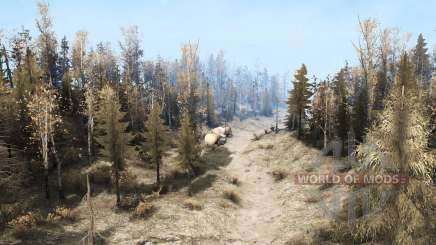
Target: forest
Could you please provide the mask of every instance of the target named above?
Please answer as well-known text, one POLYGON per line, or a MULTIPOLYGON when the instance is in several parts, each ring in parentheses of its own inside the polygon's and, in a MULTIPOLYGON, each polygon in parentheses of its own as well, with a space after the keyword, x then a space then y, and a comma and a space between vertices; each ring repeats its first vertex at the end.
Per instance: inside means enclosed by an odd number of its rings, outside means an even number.
POLYGON ((161 58, 146 59, 138 25, 121 27, 119 43, 100 42, 91 46, 88 31, 78 30, 72 40, 55 35, 49 4, 39 1, 34 37, 25 26, 9 36, 0 29, 0 244, 436 244, 436 214, 436 48, 432 49, 422 34, 413 36, 394 27, 385 27, 375 19, 355 19, 360 40, 353 43, 358 64, 346 62, 326 77, 309 76, 312 65, 301 62, 291 77, 269 72, 267 68, 251 69, 244 65, 230 65, 222 49, 203 61, 200 57, 201 40, 187 41, 181 45, 179 58, 174 60, 161 58), (407 183, 400 185, 336 185, 332 183, 301 185, 294 179, 300 173, 309 174, 389 175, 398 174, 408 179, 407 183))

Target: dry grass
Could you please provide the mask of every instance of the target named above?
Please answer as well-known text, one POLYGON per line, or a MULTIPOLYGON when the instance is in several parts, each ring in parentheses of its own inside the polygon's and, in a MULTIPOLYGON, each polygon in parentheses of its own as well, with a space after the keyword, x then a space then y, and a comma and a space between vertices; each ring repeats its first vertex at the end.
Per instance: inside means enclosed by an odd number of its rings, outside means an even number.
POLYGON ((18 217, 8 222, 8 226, 12 228, 12 234, 16 237, 24 237, 40 224, 43 220, 41 214, 33 212, 29 212, 26 214, 18 217))
POLYGON ((316 203, 320 201, 320 197, 316 196, 311 196, 307 198, 304 200, 304 202, 309 203, 316 203))
POLYGON ((201 210, 203 209, 203 205, 198 201, 194 199, 190 198, 190 199, 185 200, 183 204, 185 208, 187 208, 191 210, 201 210))
POLYGON ((141 201, 135 208, 133 213, 135 217, 147 218, 148 217, 154 212, 155 208, 153 204, 148 202, 143 202, 141 201))
POLYGON ((271 173, 273 177, 276 182, 280 181, 284 179, 288 176, 288 172, 285 169, 281 168, 277 168, 275 169, 271 172, 271 173))
POLYGON ((72 213, 71 210, 71 209, 63 207, 57 207, 55 210, 47 215, 47 221, 52 222, 60 221, 61 220, 65 220, 74 221, 75 217, 72 213))
POLYGON ((258 147, 260 149, 266 150, 270 150, 274 148, 274 145, 272 144, 259 144, 258 147))
POLYGON ((333 183, 326 183, 322 184, 320 187, 319 185, 319 190, 325 190, 332 187, 333 185, 333 183))
POLYGON ((236 204, 240 204, 241 200, 240 195, 236 190, 230 189, 225 189, 223 193, 223 197, 227 199, 236 204))

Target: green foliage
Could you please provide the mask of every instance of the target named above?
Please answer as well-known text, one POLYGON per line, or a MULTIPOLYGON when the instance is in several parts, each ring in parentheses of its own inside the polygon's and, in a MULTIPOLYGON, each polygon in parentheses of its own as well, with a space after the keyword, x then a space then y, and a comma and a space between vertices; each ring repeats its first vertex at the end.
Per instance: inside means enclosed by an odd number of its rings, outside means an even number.
POLYGON ((167 139, 165 126, 163 125, 163 121, 160 117, 161 107, 157 103, 152 109, 148 117, 148 122, 147 120, 146 127, 147 131, 146 133, 146 137, 148 141, 147 152, 150 157, 152 162, 156 167, 157 179, 156 181, 159 186, 160 182, 160 173, 159 171, 162 157, 165 152, 167 145, 168 139, 167 139))
POLYGON ((117 206, 120 206, 121 199, 120 198, 120 189, 119 187, 120 171, 124 169, 125 159, 127 151, 128 134, 126 132, 126 125, 122 120, 125 114, 120 111, 120 104, 117 96, 114 91, 109 85, 105 85, 99 93, 100 101, 99 109, 97 116, 98 128, 101 134, 96 140, 103 146, 102 154, 106 157, 113 163, 113 170, 115 181, 115 186, 117 198, 117 206))
POLYGON ((121 170, 123 166, 127 148, 128 136, 126 132, 126 125, 122 120, 124 117, 125 113, 120 111, 120 104, 114 90, 109 85, 105 85, 99 93, 100 104, 99 105, 99 110, 97 113, 97 127, 100 132, 100 136, 96 139, 103 147, 102 154, 115 164, 115 167, 121 170))
POLYGON ((177 145, 178 146, 177 150, 179 154, 179 159, 180 163, 184 168, 189 170, 192 174, 196 175, 196 169, 195 165, 200 161, 200 151, 201 151, 199 143, 197 141, 194 130, 192 128, 189 116, 190 114, 184 113, 182 117, 180 130, 177 145))
POLYGON ((294 117, 298 119, 298 135, 301 136, 303 127, 303 120, 306 116, 306 110, 310 108, 310 98, 313 94, 311 90, 312 85, 309 83, 309 79, 307 77, 307 70, 305 65, 303 64, 299 70, 297 70, 295 76, 294 74, 293 89, 289 92, 289 96, 287 101, 288 109, 288 117, 287 115, 288 126, 290 121, 294 120, 294 117))

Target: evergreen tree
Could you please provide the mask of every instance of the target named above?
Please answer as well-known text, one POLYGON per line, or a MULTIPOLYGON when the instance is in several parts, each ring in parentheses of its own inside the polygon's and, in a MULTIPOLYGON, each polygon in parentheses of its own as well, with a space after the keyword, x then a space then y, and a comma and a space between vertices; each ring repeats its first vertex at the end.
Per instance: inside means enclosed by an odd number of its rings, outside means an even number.
POLYGON ((126 155, 128 138, 126 132, 126 125, 122 121, 124 114, 121 110, 120 104, 114 90, 109 85, 105 85, 99 93, 100 99, 99 110, 97 114, 98 125, 102 135, 98 138, 99 142, 104 148, 102 152, 104 156, 108 157, 112 164, 115 185, 116 199, 117 206, 119 207, 121 202, 119 183, 120 173, 124 168, 125 159, 126 155))
POLYGON ((166 130, 163 121, 160 117, 161 110, 160 105, 156 103, 148 115, 148 119, 146 125, 147 130, 146 137, 148 141, 148 153, 151 158, 152 163, 156 166, 156 180, 157 190, 160 186, 160 169, 162 161, 163 156, 167 147, 168 140, 166 136, 166 130))
POLYGON ((415 76, 419 83, 419 86, 424 89, 428 89, 430 83, 429 82, 431 78, 432 69, 430 61, 430 57, 428 53, 428 50, 426 46, 427 45, 424 38, 422 34, 419 34, 415 48, 413 51, 413 61, 415 68, 415 76))
POLYGON ((357 150, 357 156, 361 163, 361 170, 379 173, 398 173, 409 178, 408 182, 402 186, 390 186, 376 185, 372 188, 374 195, 370 197, 374 199, 380 198, 382 190, 392 190, 382 210, 360 220, 353 226, 358 230, 358 234, 367 234, 366 241, 382 237, 396 244, 410 244, 426 235, 425 241, 429 239, 427 234, 430 229, 428 211, 432 204, 427 202, 428 188, 424 183, 430 181, 431 168, 436 159, 427 149, 428 131, 428 119, 423 108, 421 100, 418 95, 418 86, 413 71, 413 66, 405 52, 400 59, 399 74, 386 102, 385 108, 367 134, 367 143, 360 145, 357 150), (373 234, 377 234, 377 237, 369 237, 373 234), (380 218, 384 222, 379 222, 380 218))
POLYGON ((210 127, 212 127, 216 125, 216 121, 217 121, 215 112, 215 108, 213 94, 211 91, 210 87, 209 89, 209 84, 207 81, 207 86, 206 91, 207 89, 206 100, 206 117, 207 125, 210 127))
POLYGON ((196 166, 195 166, 200 160, 200 152, 201 150, 196 138, 195 133, 192 127, 191 120, 188 113, 186 111, 182 116, 181 122, 181 126, 178 139, 177 146, 178 146, 177 150, 179 154, 179 160, 183 168, 188 169, 194 176, 197 175, 196 166))
POLYGON ((348 101, 348 94, 346 86, 346 80, 347 66, 339 71, 333 81, 333 88, 335 95, 337 108, 335 112, 336 113, 335 120, 336 120, 335 125, 335 132, 337 136, 341 139, 342 143, 342 148, 347 139, 348 132, 350 128, 350 115, 348 101))
POLYGON ((271 116, 272 114, 272 101, 270 93, 267 89, 265 89, 262 96, 262 106, 261 111, 264 116, 271 116))
POLYGON ((361 80, 356 81, 355 96, 353 103, 352 114, 351 112, 352 122, 352 127, 357 141, 362 142, 366 133, 369 123, 367 105, 368 107, 368 91, 365 82, 361 80))
POLYGON ((294 120, 293 115, 295 115, 297 119, 298 133, 298 137, 301 137, 303 128, 303 121, 306 116, 306 110, 310 108, 310 97, 312 96, 311 85, 307 77, 307 70, 305 65, 303 64, 300 69, 297 70, 295 76, 294 74, 293 89, 289 92, 289 97, 287 103, 288 107, 288 111, 287 122, 294 120))

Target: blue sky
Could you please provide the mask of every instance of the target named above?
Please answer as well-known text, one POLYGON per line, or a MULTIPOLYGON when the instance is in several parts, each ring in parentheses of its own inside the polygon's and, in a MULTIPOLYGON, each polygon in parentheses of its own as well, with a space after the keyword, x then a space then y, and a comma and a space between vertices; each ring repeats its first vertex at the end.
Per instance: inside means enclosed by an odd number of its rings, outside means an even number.
MULTIPOLYGON (((154 59, 159 55, 164 58, 173 59, 179 57, 181 44, 189 40, 200 40, 201 57, 205 58, 221 49, 225 52, 226 58, 230 64, 243 64, 252 69, 265 67, 272 73, 292 73, 303 61, 307 66, 310 73, 321 77, 335 72, 348 60, 351 64, 356 64, 356 54, 352 44, 358 37, 358 15, 361 19, 373 17, 384 27, 397 27, 412 34, 411 44, 415 43, 418 33, 424 33, 430 52, 436 40, 436 1, 424 1, 402 0, 391 1, 373 0, 286 1, 272 0, 259 1, 233 0, 205 0, 201 1, 187 0, 160 0, 154 1, 124 0, 97 0, 93 1, 77 0, 71 1, 49 0, 51 15, 53 19, 55 31, 58 39, 65 35, 71 40, 77 30, 87 30, 92 45, 100 41, 110 41, 113 47, 118 49, 118 41, 120 37, 120 27, 134 24, 139 26, 144 51, 146 59, 154 59)), ((37 16, 36 1, 30 0, 0 0, 3 11, 0 15, 0 27, 8 34, 22 26, 35 32, 35 20, 37 16)))

